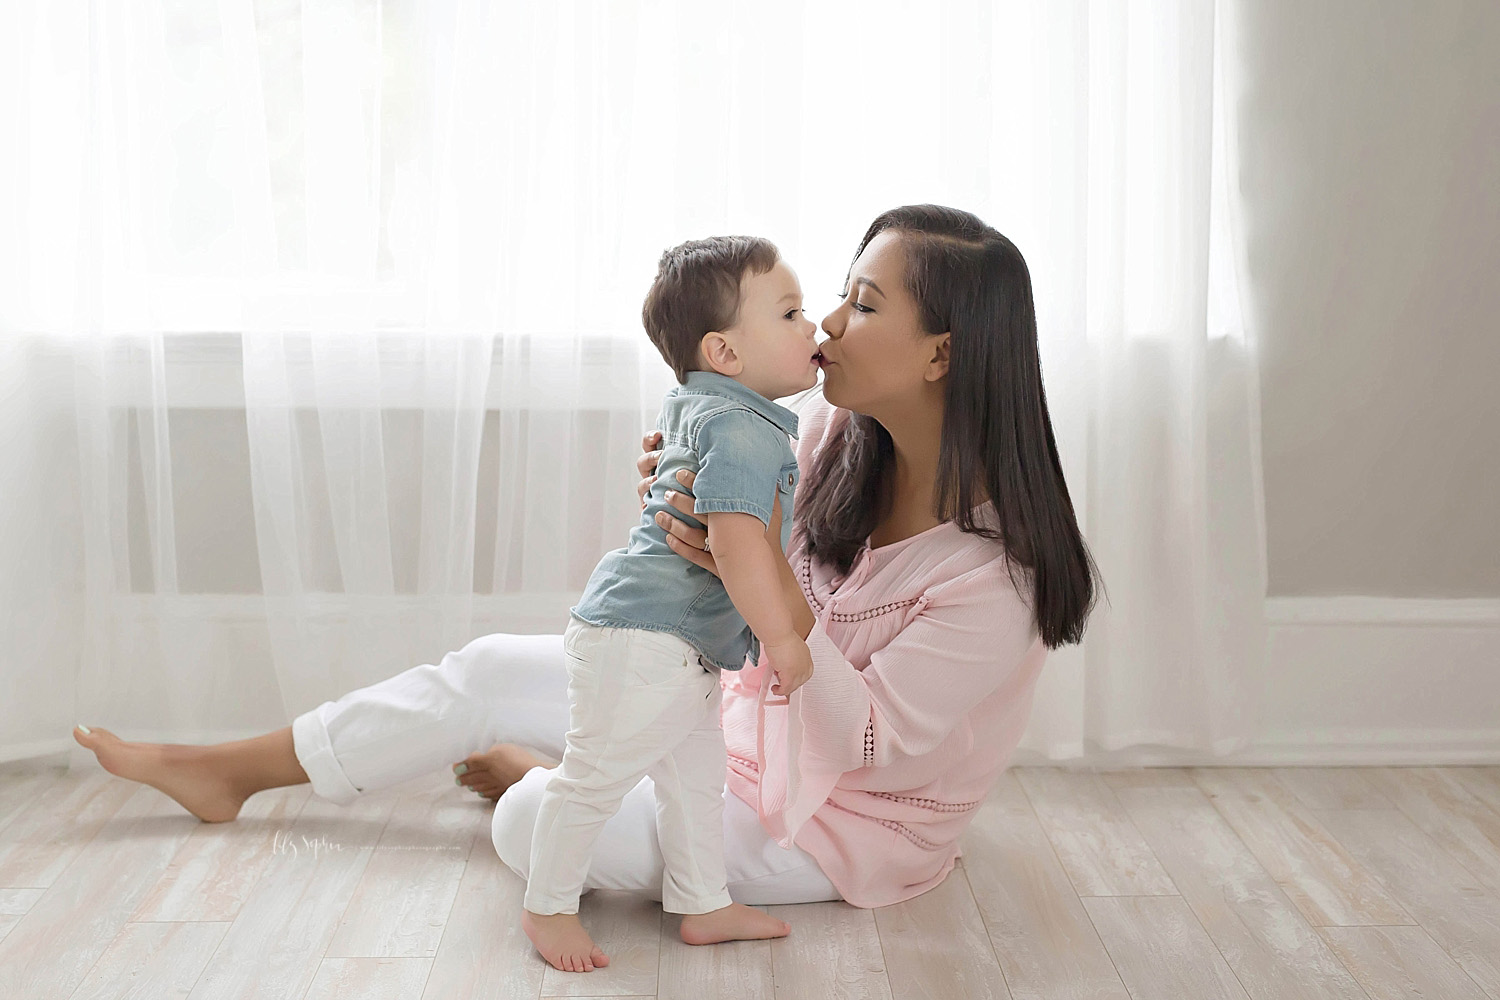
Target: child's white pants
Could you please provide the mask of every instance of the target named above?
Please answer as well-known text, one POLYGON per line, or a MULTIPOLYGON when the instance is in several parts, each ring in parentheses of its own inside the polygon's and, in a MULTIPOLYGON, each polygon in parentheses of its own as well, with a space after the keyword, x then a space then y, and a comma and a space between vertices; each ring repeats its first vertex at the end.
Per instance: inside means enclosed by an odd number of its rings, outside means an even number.
POLYGON ((659 843, 666 864, 661 898, 665 911, 686 914, 706 913, 730 905, 723 856, 723 796, 726 754, 719 716, 721 694, 717 672, 705 671, 694 646, 671 633, 637 628, 606 628, 571 619, 563 638, 568 661, 570 722, 563 759, 546 784, 532 837, 530 878, 523 906, 536 914, 575 913, 596 841, 628 791, 648 775, 655 784, 659 843))
MULTIPOLYGON (((361 792, 378 790, 453 766, 471 753, 504 741, 523 745, 555 760, 563 756, 569 721, 567 661, 562 636, 495 633, 476 638, 461 649, 446 653, 438 663, 414 666, 380 682, 350 692, 296 717, 292 724, 294 750, 317 795, 335 803, 351 803, 361 792)), ((811 856, 799 848, 781 849, 763 829, 753 809, 727 790, 722 792, 724 853, 729 895, 734 901, 757 906, 836 900, 840 897, 811 856)), ((628 891, 660 899, 664 878, 664 861, 657 834, 657 791, 649 776, 628 791, 618 812, 607 821, 596 845, 584 887, 628 891)), ((492 816, 492 841, 500 859, 523 878, 528 878, 533 831, 551 769, 533 768, 501 797, 492 816)))

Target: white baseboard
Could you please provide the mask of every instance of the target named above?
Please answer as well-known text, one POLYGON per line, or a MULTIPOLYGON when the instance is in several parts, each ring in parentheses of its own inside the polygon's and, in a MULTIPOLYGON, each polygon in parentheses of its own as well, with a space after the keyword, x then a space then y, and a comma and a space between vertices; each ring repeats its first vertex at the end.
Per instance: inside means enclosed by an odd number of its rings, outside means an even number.
POLYGON ((1259 766, 1336 765, 1434 766, 1500 764, 1500 599, 1410 599, 1358 597, 1285 597, 1266 600, 1268 647, 1258 732, 1244 751, 1203 764, 1259 766))
POLYGON ((1288 767, 1311 766, 1347 767, 1400 766, 1500 766, 1500 728, 1461 733, 1436 734, 1428 730, 1349 730, 1321 734, 1313 741, 1297 734, 1273 735, 1236 752, 1215 756, 1202 752, 1163 747, 1138 747, 1111 753, 1098 753, 1066 760, 1052 760, 1039 751, 1017 749, 1009 763, 1016 767, 1045 767, 1098 771, 1146 767, 1288 767))
MULTIPOLYGON (((1353 625, 1371 625, 1384 628, 1404 626, 1427 627, 1468 627, 1484 629, 1500 629, 1500 599, 1446 599, 1329 596, 1268 598, 1265 602, 1265 621, 1271 627, 1300 626, 1324 628, 1353 625)), ((1497 667, 1500 667, 1500 651, 1497 651, 1497 667)))
POLYGON ((1053 759, 1040 749, 1018 748, 1011 759, 1012 766, 1042 766, 1096 770, 1149 766, 1429 766, 1500 765, 1500 599, 1406 599, 1337 596, 1272 598, 1266 601, 1267 657, 1259 695, 1259 722, 1243 747, 1226 753, 1142 744, 1119 750, 1064 748, 1065 759, 1053 759))

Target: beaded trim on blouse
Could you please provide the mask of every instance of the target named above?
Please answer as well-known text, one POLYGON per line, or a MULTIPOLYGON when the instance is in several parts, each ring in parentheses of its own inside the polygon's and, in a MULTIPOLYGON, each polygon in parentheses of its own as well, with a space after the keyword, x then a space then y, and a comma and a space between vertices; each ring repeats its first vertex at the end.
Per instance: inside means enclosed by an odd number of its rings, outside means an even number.
POLYGON ((982 805, 981 801, 977 801, 962 803, 946 803, 931 799, 902 796, 880 791, 869 791, 868 794, 896 802, 912 805, 939 813, 960 813, 972 811, 982 805))
POLYGON ((866 815, 840 805, 830 800, 827 804, 842 811, 876 823, 901 835, 924 850, 933 851, 938 850, 945 846, 928 840, 917 834, 905 825, 895 821, 866 815))
POLYGON ((798 578, 803 591, 816 613, 822 612, 823 606, 816 596, 811 585, 810 570, 810 557, 804 553, 798 568, 798 578))
POLYGON ((727 756, 730 760, 738 762, 747 768, 757 773, 759 772, 758 762, 728 751, 727 756))
MULTIPOLYGON (((950 814, 968 812, 977 808, 981 803, 977 801, 964 803, 944 803, 934 800, 902 796, 876 791, 867 791, 866 794, 892 801, 915 805, 942 814, 950 814)), ((870 816, 829 801, 827 804, 842 811, 879 824, 900 834, 913 843, 926 850, 937 850, 942 846, 922 837, 903 824, 896 821, 870 816)), ((729 757, 753 772, 759 773, 759 768, 755 761, 730 752, 729 757)))
MULTIPOLYGON (((916 604, 921 598, 917 597, 893 602, 858 612, 835 612, 828 616, 830 620, 845 623, 864 621, 890 612, 916 604)), ((823 611, 825 605, 817 598, 812 585, 810 571, 810 557, 804 553, 797 574, 802 590, 818 615, 823 611)))
POLYGON ((894 602, 859 612, 832 613, 828 616, 832 621, 846 622, 857 622, 880 616, 894 610, 911 606, 917 603, 921 597, 894 602))

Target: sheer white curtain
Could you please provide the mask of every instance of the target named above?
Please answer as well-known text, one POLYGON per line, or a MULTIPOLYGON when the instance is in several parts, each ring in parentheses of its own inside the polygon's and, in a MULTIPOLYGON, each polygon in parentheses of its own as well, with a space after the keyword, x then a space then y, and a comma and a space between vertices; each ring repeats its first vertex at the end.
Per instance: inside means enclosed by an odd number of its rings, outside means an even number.
POLYGON ((622 543, 635 520, 633 457, 673 379, 639 329, 639 304, 661 248, 694 235, 751 231, 774 239, 800 273, 815 319, 832 304, 862 229, 880 210, 928 200, 970 209, 1016 240, 1033 270, 1048 396, 1078 514, 1108 583, 1085 644, 1051 654, 1022 753, 1065 759, 1155 743, 1211 754, 1232 748, 1248 727, 1259 660, 1262 554, 1253 350, 1233 296, 1233 241, 1210 248, 1230 216, 1212 209, 1214 10, 1210 4, 928 2, 854 5, 221 0, 217 3, 21 4, 0 11, 0 454, 6 663, 0 758, 68 750, 75 720, 170 741, 234 737, 282 725, 316 703, 419 663, 488 631, 560 631, 598 556, 622 543))

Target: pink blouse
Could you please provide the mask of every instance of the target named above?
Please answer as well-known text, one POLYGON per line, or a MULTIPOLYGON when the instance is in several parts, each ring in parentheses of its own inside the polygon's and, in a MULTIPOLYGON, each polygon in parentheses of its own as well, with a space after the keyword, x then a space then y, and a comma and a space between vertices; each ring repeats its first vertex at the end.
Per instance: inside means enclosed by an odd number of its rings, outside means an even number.
MULTIPOLYGON (((765 829, 785 847, 794 842, 813 856, 848 903, 865 908, 911 899, 942 881, 959 855, 958 840, 1013 752, 1027 725, 1035 684, 1046 655, 1030 608, 1009 578, 1002 543, 963 532, 951 521, 876 549, 866 542, 846 578, 805 556, 801 528, 794 528, 788 557, 817 620, 807 638, 814 663, 813 676, 789 701, 761 700, 764 666, 723 673, 723 727, 729 755, 728 788, 758 811, 765 829)), ((840 434, 849 414, 817 396, 799 414, 798 464, 804 478, 822 444, 840 434)), ((977 508, 984 524, 995 524, 993 504, 977 508)), ((1017 577, 1029 585, 1030 574, 1018 569, 1017 577)))

